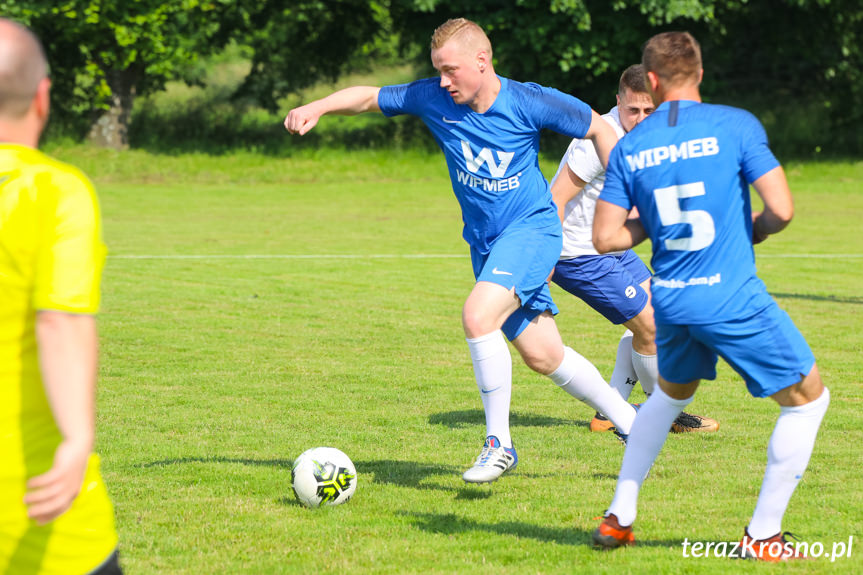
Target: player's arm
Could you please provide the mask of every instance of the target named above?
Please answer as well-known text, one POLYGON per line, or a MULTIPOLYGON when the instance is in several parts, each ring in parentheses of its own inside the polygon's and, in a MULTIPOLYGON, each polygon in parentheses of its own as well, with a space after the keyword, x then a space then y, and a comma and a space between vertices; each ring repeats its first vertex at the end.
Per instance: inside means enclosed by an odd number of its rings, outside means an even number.
POLYGON ((29 480, 24 501, 28 508, 28 515, 40 523, 46 523, 56 518, 68 509, 80 491, 93 445, 95 432, 95 386, 97 371, 97 334, 94 316, 45 310, 37 312, 36 329, 40 368, 46 395, 62 440, 56 449, 52 469, 29 480))
POLYGON ((603 168, 607 167, 609 158, 612 150, 618 141, 618 137, 613 128, 596 112, 592 110, 591 124, 585 137, 592 141, 603 168))
POLYGON ((559 218, 563 223, 565 215, 565 205, 583 190, 587 183, 577 176, 567 164, 563 168, 551 187, 551 193, 558 211, 559 218))
POLYGON ((792 197, 784 171, 781 166, 777 166, 754 181, 752 185, 764 203, 764 209, 760 212, 753 212, 753 243, 758 243, 764 240, 769 235, 777 233, 785 228, 792 219, 794 210, 792 197))
POLYGON ((378 100, 379 87, 365 86, 354 86, 333 93, 325 97, 294 109, 289 112, 284 122, 285 127, 290 133, 303 135, 311 130, 317 123, 320 117, 327 114, 346 115, 354 115, 366 112, 379 111, 378 100))
POLYGON ((629 218, 629 210, 604 200, 600 197, 596 203, 593 225, 593 241, 595 249, 600 253, 624 250, 634 247, 646 239, 647 234, 639 218, 629 218))

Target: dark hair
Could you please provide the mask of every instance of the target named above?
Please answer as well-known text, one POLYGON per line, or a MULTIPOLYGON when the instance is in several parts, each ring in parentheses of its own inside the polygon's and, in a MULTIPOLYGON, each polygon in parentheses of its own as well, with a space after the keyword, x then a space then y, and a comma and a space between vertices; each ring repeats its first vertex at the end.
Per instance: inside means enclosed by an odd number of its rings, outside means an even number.
POLYGON ((632 92, 637 93, 649 93, 647 83, 644 67, 640 64, 634 64, 625 69, 620 78, 619 85, 619 94, 623 94, 627 88, 632 92))

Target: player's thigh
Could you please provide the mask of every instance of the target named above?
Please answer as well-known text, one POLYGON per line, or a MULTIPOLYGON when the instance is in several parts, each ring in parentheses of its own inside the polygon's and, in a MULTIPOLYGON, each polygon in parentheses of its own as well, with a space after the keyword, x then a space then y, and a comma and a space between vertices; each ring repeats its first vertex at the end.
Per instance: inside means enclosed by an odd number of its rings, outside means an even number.
POLYGON ((508 317, 520 307, 520 302, 512 289, 508 289, 498 284, 479 280, 475 285, 464 304, 462 312, 462 322, 467 337, 479 337, 501 328, 508 317))
POLYGON ((551 313, 546 311, 538 315, 528 322, 518 336, 511 341, 527 365, 532 369, 544 374, 550 374, 558 367, 563 360, 564 349, 562 340, 555 321, 551 313))
POLYGON ((695 337, 688 326, 684 325, 656 324, 656 333, 657 359, 659 373, 662 378, 672 384, 687 384, 695 380, 708 379, 715 379, 716 373, 717 354, 707 345, 695 337))
POLYGON ((556 265, 552 280, 566 291, 578 297, 614 324, 623 324, 639 315, 649 303, 649 295, 640 285, 644 278, 638 279, 633 276, 618 255, 601 255, 597 256, 582 256, 567 260, 561 260, 556 265))
POLYGON ((756 397, 767 397, 798 383, 813 369, 815 358, 805 339, 786 312, 773 303, 752 316, 743 319, 691 327, 697 336, 704 341, 709 341, 713 348, 744 380, 750 393, 756 397))
POLYGON ((503 332, 511 342, 539 315, 548 312, 553 315, 558 311, 552 299, 547 280, 560 252, 561 246, 559 226, 540 228, 524 226, 508 229, 494 241, 488 254, 471 254, 478 283, 487 282, 512 290, 520 305, 508 316, 502 327, 503 332))
POLYGON ((497 284, 509 289, 513 289, 521 302, 525 304, 533 294, 544 287, 561 251, 561 243, 559 227, 538 228, 527 226, 515 226, 504 231, 492 244, 488 254, 471 253, 474 272, 477 281, 484 281, 497 284))

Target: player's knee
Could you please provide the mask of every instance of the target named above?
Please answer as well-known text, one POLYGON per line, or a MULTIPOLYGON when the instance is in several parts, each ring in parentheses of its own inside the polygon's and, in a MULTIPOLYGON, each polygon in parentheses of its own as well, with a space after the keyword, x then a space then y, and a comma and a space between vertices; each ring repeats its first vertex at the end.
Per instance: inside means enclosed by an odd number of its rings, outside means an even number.
POLYGON ((521 355, 526 365, 535 372, 545 375, 553 373, 561 363, 563 359, 562 353, 556 355, 544 349, 533 349, 529 350, 520 350, 521 355))
POLYGON ((482 313, 478 308, 474 307, 464 306, 462 314, 462 321, 466 337, 479 337, 500 328, 493 323, 487 314, 482 313))
POLYGON ((624 324, 633 334, 632 346, 639 353, 643 355, 656 355, 656 349, 655 341, 656 333, 656 328, 653 317, 652 308, 648 305, 633 319, 624 324))
POLYGON ((632 346, 635 351, 641 355, 650 356, 658 354, 655 342, 655 330, 648 330, 647 332, 633 333, 632 346))

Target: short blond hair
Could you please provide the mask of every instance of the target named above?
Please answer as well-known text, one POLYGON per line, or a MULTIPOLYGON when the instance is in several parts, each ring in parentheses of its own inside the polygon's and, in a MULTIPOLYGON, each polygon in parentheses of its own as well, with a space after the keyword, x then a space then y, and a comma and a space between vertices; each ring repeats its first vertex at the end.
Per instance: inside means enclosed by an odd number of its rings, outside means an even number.
POLYGON ((48 64, 40 41, 32 31, 17 22, 0 17, 0 116, 8 118, 20 118, 26 114, 35 96, 40 83, 48 75, 48 64))
POLYGON ((646 72, 653 72, 671 86, 676 86, 693 82, 698 83, 702 62, 700 45, 694 37, 688 32, 665 32, 654 36, 647 41, 643 47, 642 62, 646 72))
POLYGON ((463 47, 475 48, 479 51, 487 51, 490 60, 492 56, 492 48, 491 43, 487 36, 481 27, 473 21, 463 18, 448 19, 433 32, 431 39, 431 50, 441 49, 447 42, 454 39, 462 44, 463 47))

